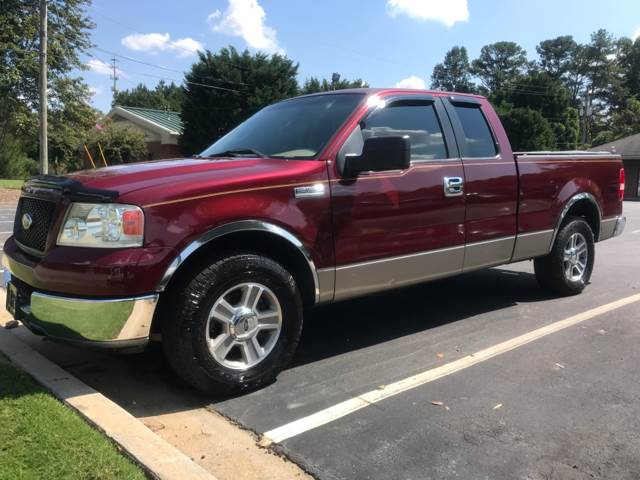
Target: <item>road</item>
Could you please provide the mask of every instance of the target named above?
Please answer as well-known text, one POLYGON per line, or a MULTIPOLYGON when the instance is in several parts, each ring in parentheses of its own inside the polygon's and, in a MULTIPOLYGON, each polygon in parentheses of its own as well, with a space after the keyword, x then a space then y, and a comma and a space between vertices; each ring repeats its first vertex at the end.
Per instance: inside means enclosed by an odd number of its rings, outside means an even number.
MULTIPOLYGON (((272 446, 319 479, 574 479, 640 479, 640 381, 637 373, 640 362, 640 295, 640 239, 640 203, 625 203, 628 225, 624 236, 598 244, 593 280, 581 296, 552 298, 537 288, 531 261, 482 271, 385 294, 321 308, 309 314, 300 347, 291 367, 282 373, 275 383, 257 392, 234 398, 208 398, 183 385, 169 370, 158 350, 131 356, 118 356, 80 350, 47 342, 23 330, 18 333, 40 351, 141 419, 179 414, 201 406, 219 413, 248 429, 276 440, 272 446)), ((211 437, 209 449, 214 452, 222 440, 211 437)))
MULTIPOLYGON (((0 204, 0 253, 2 250, 2 246, 5 240, 10 236, 13 229, 13 223, 15 215, 15 206, 7 204, 0 204)), ((0 264, 0 278, 4 271, 4 267, 0 264)), ((1 259, 1 253, 0 256, 1 259)))

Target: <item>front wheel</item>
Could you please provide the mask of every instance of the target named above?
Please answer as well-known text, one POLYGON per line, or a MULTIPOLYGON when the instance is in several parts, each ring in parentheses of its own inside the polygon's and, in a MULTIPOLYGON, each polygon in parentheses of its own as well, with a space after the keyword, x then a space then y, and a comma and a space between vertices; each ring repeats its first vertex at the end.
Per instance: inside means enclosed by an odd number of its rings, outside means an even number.
POLYGON ((175 371, 189 383, 199 389, 211 393, 231 393, 258 388, 274 380, 276 376, 288 363, 296 349, 302 329, 302 300, 294 279, 291 274, 275 261, 259 255, 241 253, 230 255, 214 262, 199 273, 177 294, 172 314, 165 318, 163 324, 163 342, 166 356, 175 371))
POLYGON ((572 217, 561 227, 551 251, 547 256, 534 259, 534 265, 536 277, 541 287, 553 293, 561 295, 574 295, 582 292, 589 281, 593 268, 595 255, 594 236, 589 224, 583 219, 579 217, 572 217))

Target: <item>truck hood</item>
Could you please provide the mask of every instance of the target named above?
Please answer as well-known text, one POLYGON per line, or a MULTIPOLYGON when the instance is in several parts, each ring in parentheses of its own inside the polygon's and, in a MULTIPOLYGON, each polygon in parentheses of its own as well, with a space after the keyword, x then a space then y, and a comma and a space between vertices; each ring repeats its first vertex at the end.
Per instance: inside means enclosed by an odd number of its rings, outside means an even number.
POLYGON ((255 178, 286 167, 287 161, 276 159, 246 158, 227 158, 205 159, 187 158, 183 159, 164 160, 107 167, 93 170, 85 170, 66 175, 88 187, 117 191, 120 197, 124 196, 143 189, 169 187, 180 185, 201 183, 205 180, 209 180, 212 184, 223 185, 234 180, 255 178))

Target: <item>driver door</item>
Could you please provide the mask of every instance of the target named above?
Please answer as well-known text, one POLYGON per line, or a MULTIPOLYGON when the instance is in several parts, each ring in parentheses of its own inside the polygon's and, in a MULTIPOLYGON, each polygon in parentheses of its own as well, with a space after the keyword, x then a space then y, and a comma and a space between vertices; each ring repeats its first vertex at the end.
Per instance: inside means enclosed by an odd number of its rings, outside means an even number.
POLYGON ((384 104, 367 112, 345 142, 337 156, 331 180, 332 208, 336 262, 335 279, 335 299, 338 300, 419 282, 461 272, 463 267, 465 234, 465 202, 463 192, 464 172, 449 120, 439 97, 420 94, 407 94, 386 99, 384 104), (408 136, 411 144, 411 165, 405 171, 381 171, 361 173, 354 178, 346 178, 341 173, 349 155, 360 155, 365 139, 377 136, 408 136))

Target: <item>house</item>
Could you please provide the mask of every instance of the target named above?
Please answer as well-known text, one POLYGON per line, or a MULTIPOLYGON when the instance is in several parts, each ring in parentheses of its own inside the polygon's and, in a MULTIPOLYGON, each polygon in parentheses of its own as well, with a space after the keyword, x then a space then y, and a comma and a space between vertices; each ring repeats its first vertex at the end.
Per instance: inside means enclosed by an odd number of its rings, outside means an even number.
POLYGON ((166 111, 135 107, 119 106, 114 106, 106 116, 115 123, 133 128, 144 133, 149 153, 149 160, 182 157, 178 143, 183 127, 179 112, 166 111))
POLYGON ((640 133, 639 133, 590 149, 593 151, 604 151, 616 153, 622 156, 625 172, 625 200, 636 200, 640 199, 640 133))

